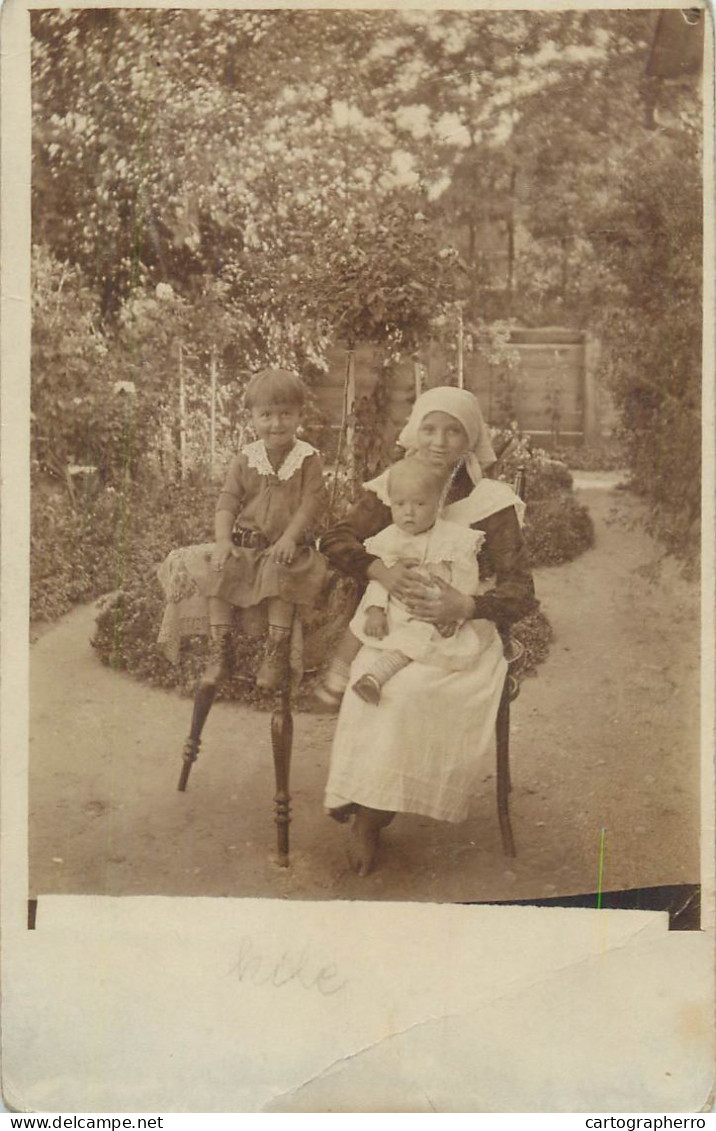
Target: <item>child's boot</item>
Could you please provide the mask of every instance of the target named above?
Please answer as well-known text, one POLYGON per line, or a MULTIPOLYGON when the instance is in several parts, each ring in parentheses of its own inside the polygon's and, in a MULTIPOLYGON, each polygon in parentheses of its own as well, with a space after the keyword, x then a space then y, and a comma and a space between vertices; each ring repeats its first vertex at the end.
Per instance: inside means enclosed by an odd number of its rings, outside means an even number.
POLYGON ((201 677, 200 684, 204 686, 215 686, 228 674, 229 664, 229 649, 231 634, 230 625, 211 625, 210 630, 208 656, 207 662, 201 677))
POLYGON ((290 639, 291 631, 289 627, 270 625, 265 653, 256 678, 256 686, 264 690, 271 691, 278 690, 288 678, 288 673, 290 654, 290 639))

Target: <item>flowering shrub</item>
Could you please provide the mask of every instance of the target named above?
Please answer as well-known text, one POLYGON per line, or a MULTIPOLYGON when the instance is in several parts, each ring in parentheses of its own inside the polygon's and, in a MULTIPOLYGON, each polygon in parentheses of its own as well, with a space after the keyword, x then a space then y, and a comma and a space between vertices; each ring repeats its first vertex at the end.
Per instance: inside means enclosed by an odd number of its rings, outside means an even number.
MULTIPOLYGON (((122 564, 121 586, 99 613, 93 644, 103 662, 161 688, 177 687, 185 694, 191 694, 205 658, 206 642, 198 637, 183 641, 178 665, 170 664, 156 642, 163 609, 163 597, 156 575, 156 568, 170 548, 207 539, 215 498, 215 488, 209 483, 169 489, 159 504, 150 494, 143 497, 143 518, 135 522, 136 535, 122 564)), ((584 508, 578 506, 564 489, 549 493, 545 483, 550 474, 564 476, 564 471, 544 473, 545 480, 535 479, 536 490, 547 494, 530 509, 540 517, 525 529, 537 565, 566 560, 588 545, 591 524, 584 508)), ((345 629, 356 606, 358 592, 353 582, 334 575, 320 607, 308 614, 304 624, 304 669, 309 676, 323 667, 345 629)), ((263 644, 262 640, 236 635, 234 649, 234 673, 220 688, 220 697, 264 704, 269 700, 254 688, 253 679, 263 644)), ((538 610, 514 627, 514 636, 527 648, 522 671, 531 673, 546 657, 552 633, 546 616, 538 610)))
POLYGON ((512 444, 498 464, 498 476, 510 483, 514 482, 519 467, 525 471, 525 497, 527 506, 524 529, 525 539, 533 567, 556 565, 572 560, 594 544, 593 524, 586 507, 576 501, 572 492, 573 478, 566 464, 540 449, 532 449, 529 439, 516 432, 494 432, 493 441, 498 450, 506 440, 513 440, 512 444))
POLYGON ((592 521, 587 509, 566 492, 561 492, 555 496, 536 501, 528 505, 524 526, 525 539, 533 567, 557 565, 573 560, 594 544, 594 530, 592 521))
MULTIPOLYGON (((182 484, 147 481, 128 485, 126 491, 99 490, 72 504, 67 496, 48 496, 39 489, 33 493, 32 566, 32 617, 52 618, 66 611, 73 603, 111 592, 98 617, 94 645, 103 662, 162 688, 177 687, 190 694, 205 657, 205 641, 191 638, 183 643, 178 665, 170 665, 156 641, 163 610, 163 597, 155 571, 170 549, 211 539, 216 486, 200 467, 182 484)), ((525 533, 534 566, 568 561, 590 545, 594 536, 589 515, 571 494, 571 475, 565 465, 541 452, 530 452, 520 439, 516 450, 507 457, 500 473, 509 481, 518 463, 526 464, 528 507, 525 533)), ((356 589, 350 581, 335 577, 322 605, 306 618, 304 662, 307 673, 318 670, 332 652, 356 605, 356 589)), ((262 702, 252 683, 262 641, 237 636, 234 675, 220 690, 223 697, 262 702)), ((515 636, 528 647, 524 671, 533 670, 546 656, 550 635, 549 624, 540 612, 515 627, 515 636)), ((344 475, 339 478, 335 513, 341 513, 351 501, 352 487, 344 475)))
MULTIPOLYGON (((125 552, 116 554, 113 571, 105 572, 106 589, 113 589, 98 615, 93 643, 102 662, 117 670, 123 670, 158 687, 176 687, 189 694, 205 659, 206 643, 201 637, 183 640, 178 665, 172 665, 156 642, 165 602, 157 577, 157 568, 171 548, 211 540, 217 487, 205 476, 196 475, 184 484, 165 485, 161 490, 137 486, 132 495, 128 528, 131 532, 124 540, 125 552)), ((341 582, 334 585, 323 607, 308 617, 305 663, 307 668, 319 668, 351 614, 350 584, 341 582)), ((252 682, 263 641, 237 635, 235 641, 234 676, 221 688, 220 697, 262 701, 252 682)), ((77 600, 97 595, 96 585, 85 590, 77 600)))
POLYGON ((126 500, 113 492, 104 492, 99 495, 73 502, 66 493, 44 493, 39 489, 32 492, 31 517, 31 581, 30 612, 32 620, 52 620, 66 612, 76 603, 92 599, 114 588, 121 580, 125 562, 129 534, 126 500))
MULTIPOLYGON (((139 550, 133 557, 123 589, 105 604, 97 619, 93 644, 102 662, 159 688, 176 688, 184 695, 192 695, 206 657, 206 641, 202 638, 186 638, 182 642, 178 664, 171 664, 155 642, 163 610, 163 599, 156 577, 156 562, 153 555, 139 550)), ((346 628, 356 606, 357 591, 350 582, 335 577, 322 606, 311 613, 304 624, 304 662, 305 678, 298 699, 299 707, 306 705, 315 676, 325 665, 346 628)), ((255 689, 254 678, 265 641, 235 634, 233 642, 233 672, 218 689, 218 698, 253 703, 263 706, 271 704, 273 697, 255 689)), ((538 609, 514 626, 511 635, 526 648, 520 671, 525 675, 532 674, 547 657, 553 632, 546 616, 538 609)))
POLYGON ((547 618, 541 610, 537 609, 512 627, 511 634, 514 640, 518 641, 524 648, 524 653, 520 665, 520 675, 524 676, 533 674, 539 665, 546 660, 553 637, 553 631, 547 618))
POLYGON ((590 471, 616 471, 625 469, 627 464, 626 452, 623 445, 617 437, 611 437, 596 443, 566 448, 553 453, 553 457, 565 463, 571 470, 590 471))

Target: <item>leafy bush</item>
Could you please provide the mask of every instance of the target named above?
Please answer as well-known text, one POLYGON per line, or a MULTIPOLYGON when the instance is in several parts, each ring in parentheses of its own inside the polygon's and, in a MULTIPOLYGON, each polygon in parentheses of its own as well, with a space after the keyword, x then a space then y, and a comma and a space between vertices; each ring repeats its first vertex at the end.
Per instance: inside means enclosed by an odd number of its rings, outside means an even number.
POLYGON ((121 579, 129 534, 127 499, 111 490, 73 503, 66 493, 48 493, 36 488, 32 493, 31 514, 31 585, 30 608, 31 620, 52 620, 66 612, 76 603, 92 599, 116 587, 121 579))
POLYGON ((524 527, 525 539, 533 567, 556 565, 573 560, 594 544, 594 528, 588 510, 567 492, 560 492, 553 496, 528 503, 524 527))
POLYGON ((616 438, 612 437, 595 444, 581 445, 562 449, 553 453, 553 457, 565 463, 569 469, 587 471, 611 471, 624 469, 627 464, 626 454, 622 443, 616 438))
MULTIPOLYGON (((524 529, 525 540, 533 567, 556 565, 571 561, 594 544, 594 527, 587 508, 577 502, 573 494, 573 478, 565 462, 554 458, 541 449, 532 449, 528 438, 518 434, 513 434, 514 443, 500 462, 498 472, 501 478, 513 484, 518 468, 523 468, 525 473, 525 496, 527 505, 524 529)), ((497 433, 495 438, 498 448, 505 437, 510 438, 510 433, 497 433)))
MULTIPOLYGON (((119 592, 105 605, 98 618, 94 644, 102 661, 161 688, 178 687, 184 694, 191 694, 205 658, 206 643, 201 637, 183 640, 178 665, 170 664, 156 642, 163 609, 163 598, 155 570, 170 548, 210 539, 211 516, 215 500, 215 485, 204 482, 166 488, 163 492, 143 492, 139 506, 143 517, 134 525, 137 532, 126 559, 119 592)), ((571 475, 563 463, 549 459, 544 453, 529 453, 526 537, 534 565, 556 564, 569 560, 593 543, 592 524, 586 509, 577 503, 571 493, 571 475)), ((304 667, 308 675, 320 669, 331 654, 356 607, 356 586, 345 578, 333 577, 323 603, 306 617, 304 639, 304 667)), ((270 701, 254 688, 253 679, 264 641, 235 634, 234 674, 220 687, 220 697, 264 704, 270 701)), ((515 627, 515 637, 527 646, 523 671, 533 671, 547 654, 551 632, 545 616, 538 611, 515 627)), ((341 498, 349 486, 341 480, 341 498)))
POLYGON ((31 514, 31 619, 54 619, 76 604, 124 587, 136 569, 137 559, 160 561, 172 546, 205 540, 210 537, 216 490, 210 482, 160 486, 149 480, 138 484, 128 483, 123 491, 110 487, 99 490, 89 489, 73 501, 67 493, 37 485, 32 491, 31 514))
POLYGON ((529 505, 551 498, 560 493, 570 493, 573 489, 573 478, 569 469, 562 461, 548 458, 533 458, 526 469, 526 482, 525 497, 529 505))
POLYGON ((33 460, 38 468, 62 480, 70 464, 96 467, 101 482, 122 486, 128 475, 135 476, 157 434, 158 396, 147 375, 147 367, 137 374, 132 369, 126 341, 113 340, 100 325, 99 304, 78 268, 59 261, 44 247, 33 248, 32 388, 31 392, 33 460), (128 375, 142 377, 141 382, 126 379, 128 375))
MULTIPOLYGON (((201 637, 183 641, 178 665, 171 664, 156 643, 165 601, 155 571, 170 549, 210 540, 217 487, 203 470, 199 469, 183 483, 142 482, 128 485, 123 493, 110 487, 90 493, 73 505, 67 496, 49 495, 38 489, 33 493, 32 574, 32 616, 52 619, 76 603, 111 591, 99 614, 93 643, 103 663, 162 688, 176 687, 190 695, 205 659, 206 643, 201 637)), ((534 565, 555 564, 568 560, 591 544, 593 536, 589 515, 571 496, 571 476, 565 465, 539 453, 529 453, 527 540, 534 565)), ((334 576, 322 605, 306 617, 304 663, 307 674, 320 669, 335 647, 355 608, 357 596, 353 582, 334 576)), ((222 697, 262 703, 267 701, 254 687, 253 677, 264 641, 236 635, 234 673, 220 691, 222 697)), ((528 646, 524 670, 533 670, 546 654, 550 635, 549 624, 538 612, 515 628, 515 636, 528 646)), ((523 460, 525 453, 517 453, 513 460, 523 460)), ((509 478, 512 470, 508 465, 503 472, 509 478)))
MULTIPOLYGON (((175 666, 169 662, 156 640, 163 609, 163 598, 156 577, 156 559, 140 550, 133 558, 129 575, 122 591, 108 600, 97 619, 93 644, 102 662, 159 688, 177 688, 184 696, 192 695, 206 657, 206 641, 201 637, 182 640, 179 661, 175 666)), ((307 705, 314 676, 329 658, 355 610, 357 593, 353 583, 335 577, 321 609, 313 610, 304 623, 304 667, 306 676, 298 698, 299 707, 307 705)), ((219 686, 217 698, 266 706, 273 702, 273 696, 256 689, 253 678, 262 654, 265 639, 247 637, 236 633, 233 640, 233 673, 219 686)), ((519 670, 523 676, 530 674, 546 659, 553 632, 545 615, 538 609, 514 626, 511 634, 526 648, 519 670)))
MULTIPOLYGON (((168 484, 160 490, 148 484, 134 489, 131 510, 131 536, 112 585, 105 586, 116 590, 99 611, 93 643, 102 662, 117 670, 125 670, 157 687, 176 687, 190 694, 205 659, 206 643, 202 637, 183 640, 178 665, 172 665, 156 642, 165 602, 155 571, 172 548, 211 540, 217 486, 199 473, 183 484, 168 484)), ((304 661, 307 669, 319 667, 332 648, 351 615, 355 600, 351 583, 336 579, 322 608, 308 615, 304 661)), ((261 702, 266 698, 254 688, 252 678, 264 641, 235 634, 234 676, 223 685, 219 696, 261 702)))
POLYGON ((182 683, 187 675, 187 664, 184 654, 176 672, 156 643, 163 605, 161 590, 156 575, 157 557, 141 545, 133 550, 122 589, 103 602, 96 624, 96 630, 92 642, 103 662, 116 670, 126 670, 155 686, 168 688, 182 683))
MULTIPOLYGON (((169 662, 163 650, 156 642, 165 602, 155 571, 165 554, 157 552, 156 541, 148 546, 140 544, 132 551, 122 589, 107 600, 99 614, 92 643, 103 663, 117 670, 126 671, 156 687, 177 688, 184 694, 192 694, 206 657, 206 640, 202 637, 189 637, 182 640, 179 661, 176 665, 169 662)), ((307 673, 317 671, 329 657, 348 623, 356 606, 356 590, 352 582, 334 577, 321 607, 308 613, 304 621, 304 667, 307 673)), ((253 676, 260 662, 265 637, 252 638, 235 632, 233 639, 233 673, 218 690, 218 698, 264 704, 273 700, 254 686, 253 676)))

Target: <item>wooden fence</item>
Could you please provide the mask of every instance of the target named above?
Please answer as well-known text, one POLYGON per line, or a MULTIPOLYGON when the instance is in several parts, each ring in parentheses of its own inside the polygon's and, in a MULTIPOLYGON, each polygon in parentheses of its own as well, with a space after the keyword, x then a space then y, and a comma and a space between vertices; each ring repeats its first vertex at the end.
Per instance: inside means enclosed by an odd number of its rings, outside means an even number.
MULTIPOLYGON (((593 443, 614 425, 613 412, 605 392, 598 386, 599 346, 582 332, 562 328, 514 329, 509 343, 509 363, 490 364, 479 353, 466 353, 461 357, 462 384, 478 396, 486 418, 491 425, 503 426, 515 421, 521 430, 542 441, 570 444, 593 443)), ((329 353, 329 370, 317 390, 318 406, 337 432, 344 417, 350 418, 353 403, 373 392, 384 361, 378 348, 361 343, 351 351, 339 343, 329 353)), ((448 380, 459 384, 455 352, 450 357, 435 343, 419 353, 417 360, 405 360, 393 370, 385 422, 382 427, 385 440, 391 442, 404 422, 417 393, 448 380)))

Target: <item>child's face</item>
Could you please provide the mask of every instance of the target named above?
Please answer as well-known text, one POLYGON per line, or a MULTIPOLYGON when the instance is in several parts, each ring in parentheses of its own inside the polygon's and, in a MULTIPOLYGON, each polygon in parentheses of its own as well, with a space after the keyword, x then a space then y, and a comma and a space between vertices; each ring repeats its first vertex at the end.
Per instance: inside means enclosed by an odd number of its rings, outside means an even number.
POLYGON ((393 521, 398 528, 408 534, 419 534, 429 529, 434 523, 437 516, 439 501, 438 495, 425 484, 405 482, 396 486, 390 493, 391 510, 393 521))
POLYGON ((258 438, 263 441, 268 452, 279 452, 290 447, 294 442, 296 431, 300 422, 301 410, 295 405, 284 403, 255 405, 251 410, 251 421, 258 438))

